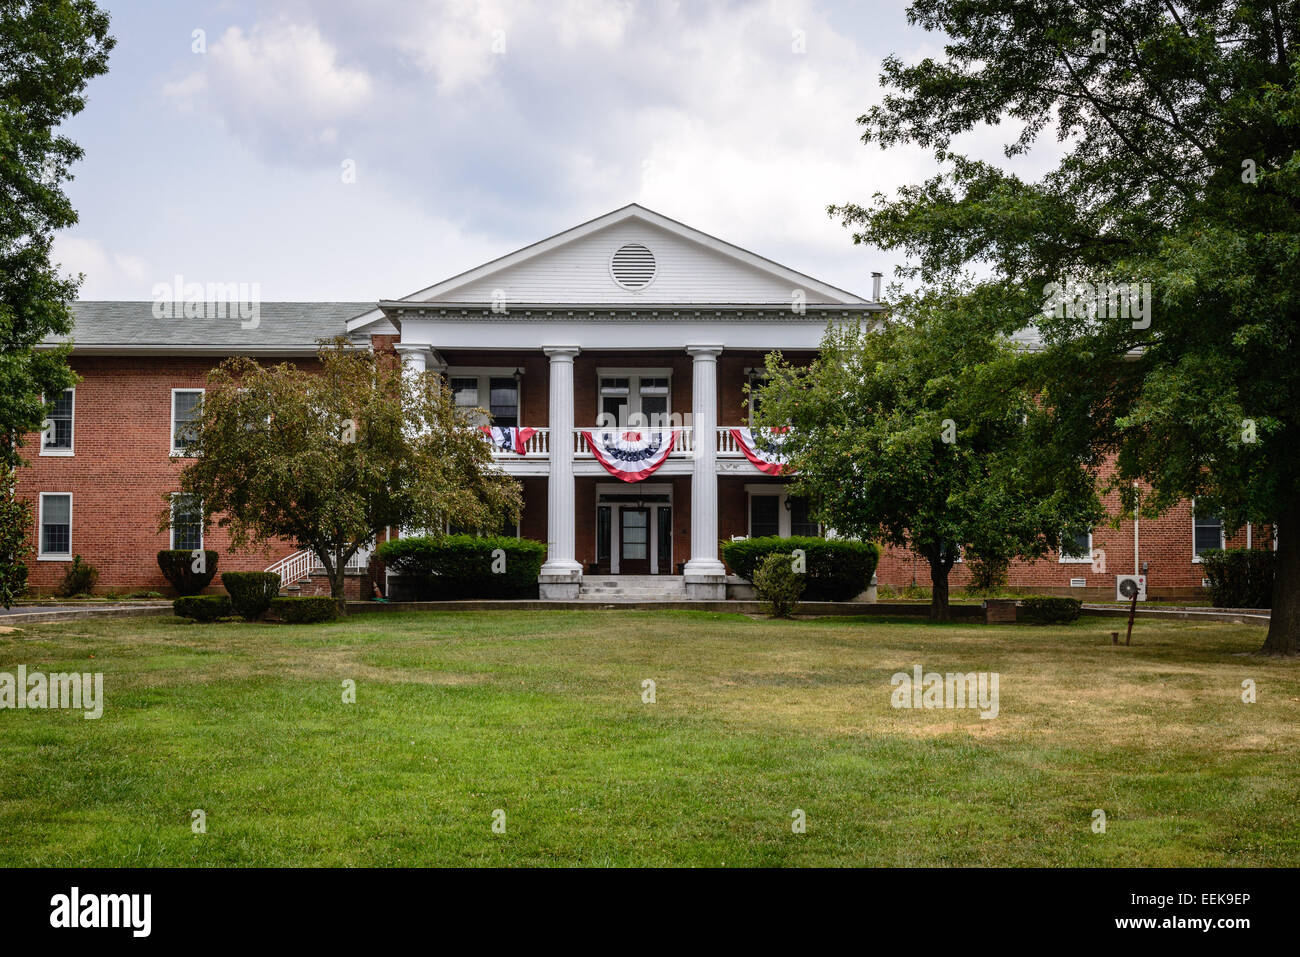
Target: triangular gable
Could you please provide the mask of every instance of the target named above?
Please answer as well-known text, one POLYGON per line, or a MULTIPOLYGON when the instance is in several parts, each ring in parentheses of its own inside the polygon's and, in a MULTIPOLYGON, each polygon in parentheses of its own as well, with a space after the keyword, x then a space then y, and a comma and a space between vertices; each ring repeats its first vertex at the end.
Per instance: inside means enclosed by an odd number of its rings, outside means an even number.
MULTIPOLYGON (((867 305, 866 300, 671 219, 634 203, 404 297, 405 302, 486 303, 502 298, 508 303, 622 305, 649 304, 788 304, 799 294, 809 304, 867 305), (630 244, 644 245, 654 257, 654 279, 642 289, 628 289, 616 282, 611 262, 615 251, 630 244)), ((384 315, 378 309, 350 322, 350 331, 374 322, 384 315)))

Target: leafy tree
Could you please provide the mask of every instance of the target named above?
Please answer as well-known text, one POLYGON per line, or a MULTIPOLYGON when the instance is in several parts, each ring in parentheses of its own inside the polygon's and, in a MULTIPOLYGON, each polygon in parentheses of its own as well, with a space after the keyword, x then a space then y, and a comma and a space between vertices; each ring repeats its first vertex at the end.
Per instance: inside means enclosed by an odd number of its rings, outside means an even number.
POLYGON ((518 516, 521 499, 518 484, 493 467, 489 445, 456 407, 443 381, 433 373, 407 377, 393 357, 355 348, 342 339, 321 346, 318 370, 286 364, 265 367, 246 357, 229 358, 210 374, 190 452, 194 456, 181 475, 181 491, 200 500, 204 519, 229 529, 234 549, 276 538, 288 539, 315 552, 326 570, 334 597, 342 602, 346 562, 387 527, 441 528, 447 522, 466 527, 499 525, 504 515, 518 516))
POLYGON ((757 417, 759 427, 790 426, 783 447, 793 469, 794 491, 816 503, 817 519, 844 535, 911 548, 928 563, 932 584, 931 619, 947 620, 950 570, 964 546, 986 559, 1034 558, 1057 546, 1064 531, 1090 527, 1103 514, 1085 465, 1046 461, 1038 439, 1052 427, 1054 410, 1037 401, 1024 376, 1020 351, 992 329, 982 292, 949 287, 901 298, 889 323, 873 327, 851 322, 827 328, 818 357, 808 367, 795 367, 776 354, 769 356, 757 417), (975 332, 978 316, 984 316, 984 332, 975 332))
POLYGON ((50 259, 53 231, 73 225, 78 218, 60 184, 70 178, 69 166, 84 155, 80 147, 56 131, 65 120, 85 108, 84 90, 90 79, 105 72, 114 40, 108 36, 109 17, 90 0, 25 0, 0 5, 0 461, 17 466, 22 435, 39 430, 47 410, 41 396, 53 397, 75 382, 67 363, 67 349, 37 350, 36 345, 49 336, 69 334, 73 322, 69 302, 75 298, 81 280, 62 277, 50 259))
POLYGON ((28 574, 28 569, 25 560, 32 548, 28 535, 32 522, 31 503, 14 496, 15 478, 12 469, 4 462, 0 460, 0 605, 6 608, 25 593, 28 574))
POLYGON ((1280 533, 1273 613, 1264 653, 1296 654, 1300 628, 1300 365, 1294 359, 1300 303, 1300 1, 1286 0, 914 0, 908 20, 946 35, 945 57, 908 64, 893 56, 884 61, 882 81, 893 91, 860 119, 868 144, 913 143, 932 150, 942 166, 937 176, 866 205, 832 207, 861 242, 908 253, 907 273, 935 281, 977 273, 1011 331, 1035 315, 1044 349, 1032 361, 1046 402, 1060 412, 1045 439, 1058 462, 1116 457, 1124 509, 1136 503, 1131 480, 1144 479, 1143 510, 1151 516, 1188 497, 1221 514, 1230 530, 1248 521, 1275 524, 1280 533), (984 125, 1007 127, 1005 153, 1013 159, 1053 131, 1063 145, 1063 159, 1034 181, 957 152, 957 138, 984 125), (1081 295, 1067 307, 1043 301, 1053 286, 1084 283, 1151 287, 1150 308, 1137 318, 1116 301, 1081 295))

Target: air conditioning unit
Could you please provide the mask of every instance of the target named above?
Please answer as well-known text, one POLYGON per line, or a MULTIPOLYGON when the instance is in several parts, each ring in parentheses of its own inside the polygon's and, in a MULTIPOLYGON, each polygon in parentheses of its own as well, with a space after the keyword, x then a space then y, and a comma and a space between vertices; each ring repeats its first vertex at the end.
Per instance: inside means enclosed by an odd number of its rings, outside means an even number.
POLYGON ((1138 601, 1147 601, 1147 580, 1145 575, 1116 575, 1116 601, 1131 601, 1136 596, 1138 601))

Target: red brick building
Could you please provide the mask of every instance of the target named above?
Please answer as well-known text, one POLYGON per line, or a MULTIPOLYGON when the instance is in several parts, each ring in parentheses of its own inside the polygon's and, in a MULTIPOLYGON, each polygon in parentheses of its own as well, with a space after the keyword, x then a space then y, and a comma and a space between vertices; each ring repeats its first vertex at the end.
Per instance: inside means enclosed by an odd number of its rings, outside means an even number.
MULTIPOLYGON (((37 592, 54 589, 75 554, 100 568, 99 590, 167 590, 155 554, 168 546, 216 548, 223 570, 276 567, 292 579, 308 567, 289 543, 269 543, 261 552, 231 553, 221 529, 198 527, 184 506, 168 510, 185 458, 185 430, 210 368, 235 353, 269 361, 312 362, 319 340, 341 335, 378 350, 395 350, 410 370, 437 370, 447 378, 459 404, 488 410, 493 426, 518 430, 494 456, 500 467, 523 483, 524 510, 517 534, 549 543, 540 585, 543 596, 577 597, 594 578, 654 576, 663 593, 716 599, 727 593, 718 540, 761 534, 817 534, 804 503, 787 495, 785 480, 767 473, 746 454, 747 384, 770 350, 780 350, 795 360, 813 356, 828 321, 872 315, 881 307, 633 204, 403 298, 369 303, 259 303, 255 315, 197 305, 191 318, 169 318, 152 302, 77 302, 71 362, 81 381, 58 401, 47 432, 28 437, 17 491, 38 509, 30 582, 37 592), (609 469, 613 459, 640 462, 650 471, 631 482, 609 469)), ((1010 585, 1096 596, 1113 595, 1116 574, 1144 571, 1152 596, 1198 593, 1202 578, 1196 552, 1222 542, 1222 526, 1187 505, 1136 525, 1131 515, 1077 543, 1078 557, 1055 556, 1011 568, 1010 585)), ((888 551, 877 578, 888 585, 930 584, 926 564, 905 551, 888 551)), ((1263 530, 1245 529, 1229 544, 1269 547, 1263 530)), ((968 577, 959 563, 954 585, 968 577)))

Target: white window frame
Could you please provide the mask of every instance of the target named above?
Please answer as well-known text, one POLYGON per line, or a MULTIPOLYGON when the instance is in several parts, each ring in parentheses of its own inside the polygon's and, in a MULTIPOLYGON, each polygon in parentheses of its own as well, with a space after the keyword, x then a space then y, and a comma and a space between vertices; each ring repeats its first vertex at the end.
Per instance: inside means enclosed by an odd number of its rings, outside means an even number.
POLYGON ((1087 549, 1085 554, 1081 556, 1067 556, 1063 549, 1059 550, 1058 559, 1058 564, 1086 564, 1090 565, 1093 563, 1094 541, 1093 530, 1090 529, 1087 534, 1087 549))
MULTIPOLYGON (((602 405, 601 380, 605 378, 627 378, 629 382, 627 400, 627 412, 629 423, 634 415, 641 415, 641 379, 663 378, 667 380, 666 407, 665 414, 669 423, 673 423, 673 396, 672 369, 668 367, 658 368, 634 367, 610 367, 596 369, 596 411, 598 424, 602 405)), ((650 427, 651 423, 645 422, 644 427, 650 427)))
POLYGON ((70 457, 74 456, 76 427, 75 423, 76 409, 76 391, 75 386, 61 391, 72 393, 71 443, 68 449, 46 448, 46 434, 42 430, 39 456, 60 457, 70 457))
MULTIPOLYGON (((1191 538, 1192 552, 1192 564, 1199 564, 1203 561, 1196 547, 1196 504, 1193 498, 1192 505, 1191 538)), ((1219 549, 1226 549, 1226 537, 1225 528, 1221 517, 1219 520, 1219 549)))
POLYGON ((72 561, 73 557, 72 543, 73 515, 73 492, 41 492, 38 496, 38 512, 37 533, 38 561, 72 561), (68 529, 69 549, 67 553, 48 553, 44 551, 43 521, 44 499, 48 496, 66 496, 68 500, 68 529))
POLYGON ((523 421, 523 392, 522 377, 516 379, 515 374, 517 370, 522 371, 523 365, 510 367, 481 367, 449 366, 441 373, 449 389, 453 378, 473 378, 477 380, 477 387, 478 400, 474 406, 464 408, 482 408, 487 418, 480 422, 476 421, 475 425, 491 425, 490 400, 490 379, 495 378, 510 378, 515 381, 517 391, 516 398, 517 418, 521 428, 523 421))
POLYGON ((176 447, 175 442, 175 395, 182 392, 206 394, 206 388, 184 387, 177 387, 170 390, 170 418, 169 441, 170 454, 172 457, 189 458, 193 457, 192 453, 176 447))
MULTIPOLYGON (((187 494, 182 492, 174 492, 170 494, 169 507, 169 546, 170 550, 176 550, 175 527, 175 513, 176 499, 187 494)), ((201 503, 200 501, 200 540, 198 550, 206 549, 206 529, 202 520, 201 503)))

